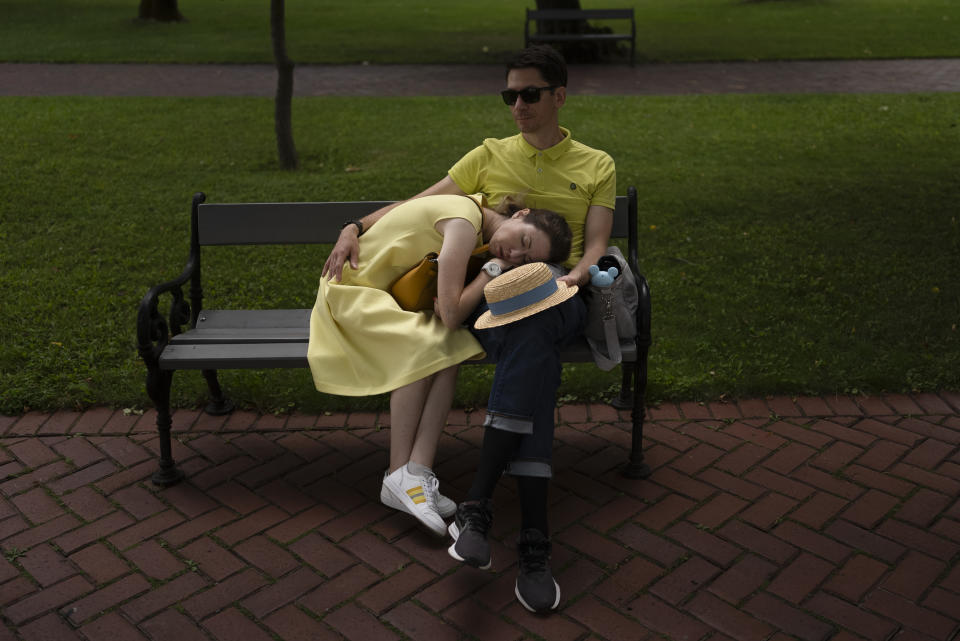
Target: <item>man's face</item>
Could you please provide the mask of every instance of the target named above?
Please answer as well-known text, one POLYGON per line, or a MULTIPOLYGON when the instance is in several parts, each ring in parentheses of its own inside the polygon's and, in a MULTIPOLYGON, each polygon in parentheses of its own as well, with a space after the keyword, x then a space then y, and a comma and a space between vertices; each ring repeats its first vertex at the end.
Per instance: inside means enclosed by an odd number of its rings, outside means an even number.
MULTIPOLYGON (((521 133, 534 133, 546 128, 555 128, 558 124, 558 113, 565 100, 565 87, 560 87, 552 91, 540 91, 540 101, 531 104, 525 103, 522 98, 518 98, 515 104, 510 107, 514 119, 521 133)), ((518 91, 531 87, 545 87, 549 85, 536 68, 511 69, 507 76, 507 89, 512 89, 518 91)))

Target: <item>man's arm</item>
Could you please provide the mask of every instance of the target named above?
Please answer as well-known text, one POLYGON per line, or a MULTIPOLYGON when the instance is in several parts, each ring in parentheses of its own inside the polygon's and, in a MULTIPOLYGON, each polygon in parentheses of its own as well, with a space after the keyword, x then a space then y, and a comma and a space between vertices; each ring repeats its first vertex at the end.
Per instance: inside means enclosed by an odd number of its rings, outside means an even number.
POLYGON ((605 254, 608 247, 613 224, 613 211, 606 207, 594 205, 588 209, 584 230, 584 252, 582 258, 570 272, 559 279, 570 285, 586 285, 589 281, 589 266, 595 264, 605 254))
MULTIPOLYGON (((348 260, 352 268, 356 269, 358 265, 359 253, 359 243, 358 239, 359 231, 355 225, 348 225, 342 230, 335 245, 323 266, 322 277, 334 278, 339 282, 342 278, 342 270, 344 265, 348 260)), ((406 200, 411 200, 425 196, 439 194, 466 195, 448 175, 427 189, 406 200)), ((401 201, 381 208, 363 217, 361 221, 365 232, 392 209, 406 201, 401 201)))

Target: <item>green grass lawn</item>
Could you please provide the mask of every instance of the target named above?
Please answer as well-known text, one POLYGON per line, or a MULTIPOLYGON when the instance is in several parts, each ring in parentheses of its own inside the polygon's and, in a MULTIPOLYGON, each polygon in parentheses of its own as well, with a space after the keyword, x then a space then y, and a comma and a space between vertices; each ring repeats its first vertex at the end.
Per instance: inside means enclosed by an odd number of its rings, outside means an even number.
MULTIPOLYGON (((581 141, 608 150, 617 161, 619 192, 634 184, 640 189, 642 264, 654 294, 654 345, 651 355, 651 399, 700 399, 771 394, 900 391, 960 388, 960 229, 956 207, 960 158, 960 94, 878 96, 806 96, 574 97, 564 109, 564 121, 581 141)), ((15 98, 0 99, 0 167, 4 196, 0 203, 0 412, 105 404, 123 407, 148 405, 134 335, 137 304, 149 286, 180 274, 188 251, 188 205, 194 191, 206 191, 210 201, 392 199, 406 197, 440 178, 454 161, 484 137, 513 134, 514 124, 493 98, 303 98, 294 101, 294 126, 303 169, 285 173, 276 168, 271 99, 177 99, 15 98)), ((205 257, 208 307, 311 307, 325 251, 315 248, 223 248, 205 257)), ((223 373, 225 388, 241 404, 269 410, 343 408, 346 400, 323 398, 312 390, 307 370, 223 373)), ((619 377, 585 366, 568 366, 561 395, 565 399, 603 399, 619 377)), ((483 403, 490 371, 471 366, 462 377, 457 404, 483 403)), ((174 378, 175 403, 192 406, 204 395, 199 374, 188 372, 174 378)), ((363 407, 383 401, 372 398, 351 407, 363 407)))
MULTIPOLYGON (((960 56, 960 4, 952 0, 675 0, 581 0, 584 8, 635 7, 638 61, 681 61, 930 57, 960 56)), ((273 62, 269 34, 269 3, 262 0, 181 0, 180 7, 189 21, 178 25, 135 22, 137 0, 5 0, 0 25, 0 61, 111 62, 210 62, 233 63, 273 62)), ((498 63, 506 53, 523 46, 524 8, 536 3, 498 0, 483 2, 420 0, 364 0, 360 2, 287 2, 288 50, 296 63, 498 63)), ((624 24, 610 23, 620 32, 624 24)))

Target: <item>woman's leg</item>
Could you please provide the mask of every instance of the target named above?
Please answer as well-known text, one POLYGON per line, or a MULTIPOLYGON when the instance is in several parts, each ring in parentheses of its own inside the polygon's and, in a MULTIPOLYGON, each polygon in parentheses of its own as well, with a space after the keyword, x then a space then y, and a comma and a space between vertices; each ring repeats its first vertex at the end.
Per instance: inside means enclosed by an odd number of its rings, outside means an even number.
MULTIPOLYGON (((384 504, 411 514, 440 537, 447 532, 441 512, 452 513, 456 505, 438 493, 439 483, 429 466, 432 462, 440 432, 445 424, 446 411, 438 418, 448 387, 452 390, 451 378, 455 379, 456 368, 452 368, 452 374, 435 374, 395 390, 391 395, 390 469, 384 478, 381 490, 381 500, 384 504), (445 510, 440 503, 449 504, 445 510)), ((449 410, 449 398, 445 406, 449 410)))
POLYGON ((429 468, 433 465, 439 438, 446 423, 455 390, 458 366, 453 366, 391 392, 390 405, 391 409, 390 472, 411 461, 429 468))
POLYGON ((431 377, 427 377, 404 386, 393 391, 390 398, 391 421, 390 442, 390 455, 389 472, 393 472, 401 466, 410 461, 427 397, 431 386, 431 377))
POLYGON ((453 515, 457 505, 439 492, 439 484, 432 470, 439 438, 445 425, 454 393, 458 366, 452 366, 435 374, 398 389, 391 394, 390 468, 385 476, 380 499, 385 505, 408 512, 415 516, 437 534, 443 534, 445 526, 442 519, 453 515))
POLYGON ((459 366, 455 365, 436 373, 430 377, 427 392, 421 409, 419 422, 412 444, 409 461, 431 468, 433 467, 439 439, 445 426, 453 400, 459 366))

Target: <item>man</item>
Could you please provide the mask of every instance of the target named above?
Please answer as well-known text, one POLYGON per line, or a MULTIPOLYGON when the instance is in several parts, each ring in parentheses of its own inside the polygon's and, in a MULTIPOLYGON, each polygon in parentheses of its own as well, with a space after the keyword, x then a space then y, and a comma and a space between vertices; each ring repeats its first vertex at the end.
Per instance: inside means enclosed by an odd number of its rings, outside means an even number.
MULTIPOLYGON (((519 545, 520 569, 515 590, 522 604, 533 612, 548 612, 558 605, 561 594, 548 565, 551 548, 547 518, 547 501, 557 388, 560 382, 559 347, 583 331, 585 302, 577 295, 562 304, 515 323, 474 333, 485 349, 498 363, 489 399, 480 465, 466 501, 457 506, 450 532, 455 540, 449 551, 452 557, 477 567, 490 567, 490 549, 486 539, 492 520, 490 497, 504 470, 517 478, 522 517, 519 545)), ((572 286, 589 282, 588 268, 606 253, 612 225, 616 189, 614 161, 605 153, 573 141, 570 132, 559 125, 559 111, 566 101, 567 67, 561 56, 549 46, 535 45, 522 51, 507 63, 506 88, 501 95, 511 111, 520 133, 505 139, 488 139, 458 161, 444 178, 413 198, 434 194, 484 194, 493 206, 514 195, 522 197, 526 206, 554 210, 565 217, 573 234, 571 254, 559 279, 572 286)), ((394 206, 388 206, 346 226, 323 269, 323 275, 339 279, 347 260, 356 269, 358 258, 358 236, 394 206)), ((412 435, 391 433, 391 464, 408 454, 412 435)), ((496 257, 483 267, 491 280, 502 271, 504 263, 496 257)), ((439 495, 437 509, 442 516, 451 513, 452 502, 439 495)), ((433 474, 417 465, 409 465, 411 477, 433 474)), ((416 515, 421 506, 399 506, 394 501, 386 502, 416 515)), ((469 324, 486 309, 485 303, 477 309, 469 324)))

